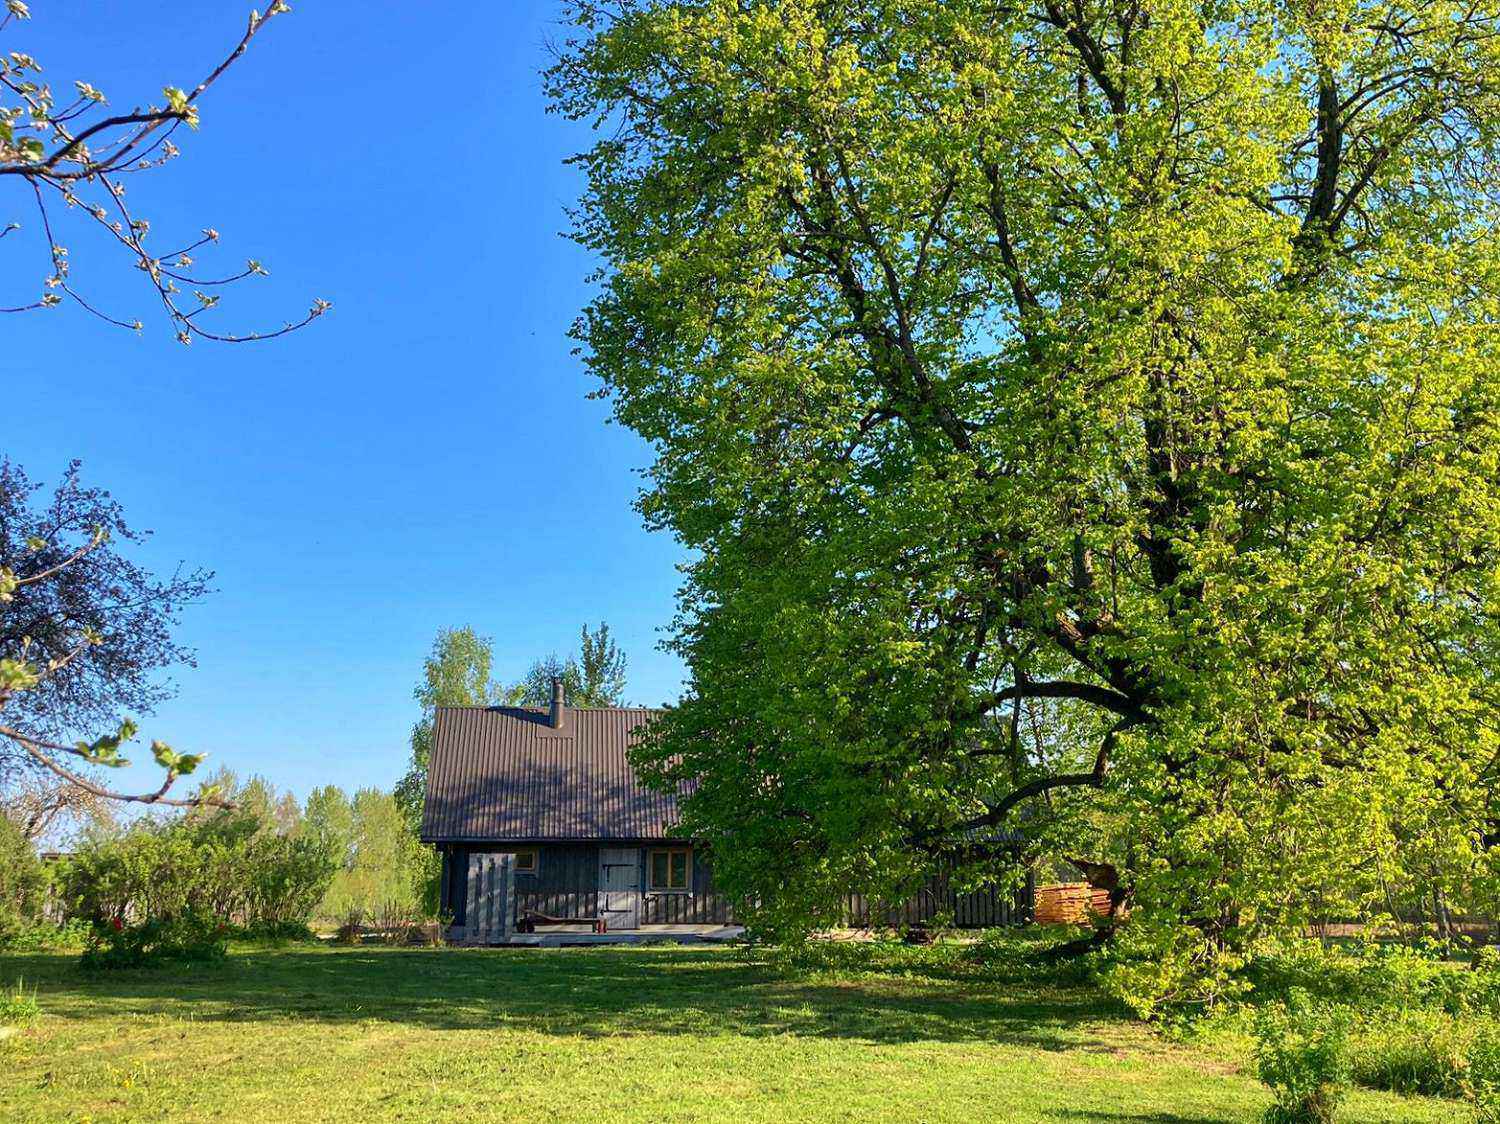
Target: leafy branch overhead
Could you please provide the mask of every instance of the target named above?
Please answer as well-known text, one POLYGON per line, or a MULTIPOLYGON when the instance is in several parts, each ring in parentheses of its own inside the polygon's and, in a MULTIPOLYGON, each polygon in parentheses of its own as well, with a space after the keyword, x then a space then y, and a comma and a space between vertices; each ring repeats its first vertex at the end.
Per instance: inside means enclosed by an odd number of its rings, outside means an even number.
MULTIPOLYGON (((140 330, 143 322, 102 309, 76 288, 61 223, 76 213, 86 216, 144 274, 179 341, 186 345, 196 338, 221 342, 244 342, 274 338, 299 329, 330 310, 329 302, 316 298, 304 314, 266 331, 236 332, 208 326, 205 315, 220 306, 223 287, 268 273, 263 264, 251 258, 240 268, 203 271, 195 257, 220 243, 219 232, 210 227, 167 252, 148 245, 151 223, 135 213, 126 198, 126 179, 160 167, 180 154, 172 138, 182 126, 199 127, 199 100, 246 51, 253 39, 275 18, 291 9, 283 0, 275 0, 263 14, 252 10, 244 33, 229 54, 189 91, 169 84, 161 90, 161 101, 111 114, 106 94, 88 81, 75 80, 71 96, 59 96, 43 76, 44 68, 36 58, 16 49, 0 56, 0 144, 0 179, 19 185, 24 204, 33 209, 45 240, 47 259, 42 293, 37 299, 1 308, 6 313, 27 312, 71 302, 114 326, 140 330)), ((31 18, 28 6, 20 0, 6 0, 0 32, 31 18)), ((22 226, 14 220, 0 229, 0 243, 22 226)))
POLYGON ((127 766, 127 746, 139 733, 135 720, 108 720, 108 731, 88 739, 70 739, 67 730, 97 728, 125 707, 147 709, 165 693, 150 674, 168 663, 191 659, 192 655, 171 642, 168 632, 176 607, 203 594, 209 575, 201 572, 179 573, 166 582, 153 579, 114 550, 113 539, 136 540, 143 537, 126 525, 107 493, 79 486, 75 464, 45 506, 28 502, 35 488, 18 467, 0 459, 0 780, 47 774, 93 798, 190 807, 222 803, 215 791, 200 789, 191 800, 168 796, 178 779, 196 772, 205 755, 182 752, 158 739, 149 748, 164 777, 158 788, 141 794, 117 791, 96 782, 96 770, 127 766))

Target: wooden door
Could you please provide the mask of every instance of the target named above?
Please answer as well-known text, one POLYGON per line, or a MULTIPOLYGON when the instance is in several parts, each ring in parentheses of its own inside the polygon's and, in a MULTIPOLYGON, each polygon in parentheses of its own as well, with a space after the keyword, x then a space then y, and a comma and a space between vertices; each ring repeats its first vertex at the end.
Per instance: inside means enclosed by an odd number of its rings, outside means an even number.
POLYGON ((641 901, 641 853, 639 848, 600 848, 600 913, 610 930, 631 930, 639 928, 641 901))

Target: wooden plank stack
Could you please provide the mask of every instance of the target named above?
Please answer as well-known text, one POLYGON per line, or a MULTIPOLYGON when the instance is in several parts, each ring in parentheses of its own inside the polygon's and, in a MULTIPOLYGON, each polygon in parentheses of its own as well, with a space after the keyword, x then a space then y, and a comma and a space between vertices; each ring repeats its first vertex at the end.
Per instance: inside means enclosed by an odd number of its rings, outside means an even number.
POLYGON ((1068 924, 1083 925, 1092 924, 1094 917, 1110 917, 1113 912, 1109 891, 1093 887, 1084 882, 1045 885, 1037 887, 1035 898, 1035 920, 1037 924, 1068 924))

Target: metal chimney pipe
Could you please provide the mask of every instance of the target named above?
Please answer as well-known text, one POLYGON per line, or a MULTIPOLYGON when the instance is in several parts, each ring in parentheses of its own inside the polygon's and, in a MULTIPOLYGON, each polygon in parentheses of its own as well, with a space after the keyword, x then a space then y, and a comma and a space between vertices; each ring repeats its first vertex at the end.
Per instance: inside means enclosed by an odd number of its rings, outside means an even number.
POLYGON ((552 698, 550 708, 550 727, 557 729, 563 728, 565 714, 563 680, 555 675, 552 679, 552 698))

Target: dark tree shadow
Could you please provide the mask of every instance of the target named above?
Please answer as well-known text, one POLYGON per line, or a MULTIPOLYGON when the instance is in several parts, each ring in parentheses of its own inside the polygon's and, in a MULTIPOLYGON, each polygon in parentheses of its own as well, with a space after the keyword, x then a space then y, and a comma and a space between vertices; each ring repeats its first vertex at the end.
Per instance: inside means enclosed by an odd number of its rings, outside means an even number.
POLYGON ((1111 1051, 1120 1046, 1106 1037, 1121 1013, 1086 986, 930 975, 796 975, 748 960, 726 950, 650 949, 320 949, 293 947, 235 952, 223 966, 85 974, 69 959, 46 955, 0 957, 0 978, 23 977, 46 995, 49 1015, 86 1018, 95 999, 197 1019, 250 1022, 288 1018, 338 1023, 372 1018, 439 1029, 509 1028, 585 1037, 639 1033, 831 1036, 880 1043, 947 1041, 1001 1042, 1049 1050, 1111 1051))

